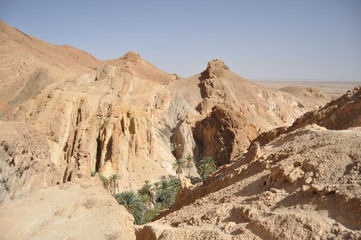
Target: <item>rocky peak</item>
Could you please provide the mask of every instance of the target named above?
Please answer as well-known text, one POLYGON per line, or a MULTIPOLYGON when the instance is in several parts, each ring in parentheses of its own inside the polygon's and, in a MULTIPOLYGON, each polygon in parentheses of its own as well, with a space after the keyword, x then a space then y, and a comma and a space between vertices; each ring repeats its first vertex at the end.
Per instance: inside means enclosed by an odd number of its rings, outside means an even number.
POLYGON ((129 61, 134 63, 136 62, 140 62, 142 58, 141 57, 139 54, 133 51, 129 51, 131 52, 127 52, 126 54, 119 58, 119 60, 124 60, 129 61))
POLYGON ((224 71, 230 71, 230 69, 226 66, 224 62, 218 59, 214 59, 208 62, 206 70, 202 72, 202 76, 207 79, 210 78, 220 78, 224 75, 224 71))

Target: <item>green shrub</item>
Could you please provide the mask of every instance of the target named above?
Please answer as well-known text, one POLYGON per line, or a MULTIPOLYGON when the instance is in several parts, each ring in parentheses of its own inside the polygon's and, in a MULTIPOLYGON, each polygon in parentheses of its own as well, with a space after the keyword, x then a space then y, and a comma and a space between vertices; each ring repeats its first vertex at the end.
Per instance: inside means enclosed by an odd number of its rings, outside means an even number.
POLYGON ((180 180, 173 176, 163 176, 160 181, 153 184, 154 185, 149 184, 149 181, 145 181, 145 183, 142 188, 138 190, 138 194, 131 191, 121 192, 123 193, 115 194, 114 196, 118 203, 124 205, 130 213, 134 216, 135 220, 135 225, 144 224, 149 222, 162 210, 169 207, 170 205, 174 203, 176 194, 180 187, 180 180))
POLYGON ((216 167, 214 159, 211 157, 206 156, 200 161, 199 170, 200 174, 202 179, 206 179, 209 175, 216 171, 216 167))
POLYGON ((143 219, 144 213, 145 210, 144 205, 139 196, 132 191, 126 191, 115 195, 115 199, 116 199, 118 203, 124 205, 130 214, 131 213, 134 217, 134 223, 138 225, 143 223, 143 219))
POLYGON ((150 222, 151 222, 154 217, 159 213, 160 209, 158 207, 154 207, 154 208, 147 210, 144 212, 144 217, 143 224, 150 222))
POLYGON ((144 204, 149 205, 152 203, 154 204, 154 195, 152 191, 152 185, 149 184, 149 181, 145 181, 145 183, 142 187, 142 188, 138 190, 138 193, 140 197, 144 204))
POLYGON ((172 176, 167 177, 163 176, 161 180, 157 185, 158 187, 156 190, 156 203, 158 203, 162 209, 169 207, 170 205, 174 203, 175 197, 177 192, 180 187, 180 180, 172 176))

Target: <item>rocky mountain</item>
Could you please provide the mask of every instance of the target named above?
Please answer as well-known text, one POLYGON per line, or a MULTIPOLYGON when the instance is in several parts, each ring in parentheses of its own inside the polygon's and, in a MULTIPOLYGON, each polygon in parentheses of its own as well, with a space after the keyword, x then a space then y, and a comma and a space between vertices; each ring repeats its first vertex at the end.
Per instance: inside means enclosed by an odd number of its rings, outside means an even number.
MULTIPOLYGON (((2 63, 1 89, 3 98, 1 103, 2 109, 1 120, 6 124, 21 123, 25 131, 36 131, 43 143, 44 157, 33 157, 33 161, 44 163, 42 172, 51 167, 57 171, 49 171, 45 179, 51 179, 50 184, 59 184, 90 176, 93 171, 108 176, 115 174, 120 176, 119 183, 120 189, 138 189, 145 180, 155 181, 163 175, 174 174, 172 167, 174 159, 194 154, 198 159, 204 156, 214 156, 219 167, 247 149, 251 141, 260 133, 278 126, 290 125, 298 116, 315 107, 311 102, 306 102, 283 92, 276 92, 263 88, 236 75, 220 60, 212 60, 203 72, 187 79, 161 71, 140 57, 137 53, 131 52, 116 60, 104 61, 97 60, 88 54, 67 46, 56 46, 27 35, 1 22, 1 47, 2 63), (8 49, 16 49, 16 53, 8 49)), ((2 201, 23 194, 15 187, 18 181, 30 184, 22 189, 41 188, 46 184, 37 184, 31 187, 32 182, 26 179, 28 174, 18 173, 11 182, 7 175, 3 175, 2 189, 9 189, 2 192, 2 201)), ((4 155, 11 155, 11 159, 24 155, 21 144, 11 153, 4 147, 4 155)), ((3 145, 12 145, 15 140, 11 134, 1 136, 3 145)), ((36 152, 40 146, 32 145, 24 152, 36 152)), ((10 172, 16 172, 22 161, 13 167, 9 166, 10 172)), ((33 171, 26 167, 22 172, 33 171)))
POLYGON ((137 228, 138 239, 359 239, 361 235, 361 177, 360 173, 361 159, 361 124, 359 120, 361 113, 361 87, 349 92, 317 111, 307 113, 297 119, 292 126, 283 131, 270 131, 257 138, 244 155, 230 164, 222 166, 219 170, 200 185, 190 189, 184 188, 177 198, 177 202, 159 216, 157 221, 137 228))
MULTIPOLYGON (((294 148, 303 141, 318 143, 317 136, 324 134, 327 147, 335 143, 326 142, 336 136, 341 138, 337 142, 353 137, 347 144, 358 144, 358 131, 336 132, 316 127, 299 130, 308 124, 315 123, 327 127, 318 122, 308 122, 308 117, 319 119, 319 112, 324 112, 324 122, 340 121, 340 129, 359 125, 359 115, 354 113, 349 116, 351 120, 338 120, 340 115, 360 109, 356 97, 349 97, 355 100, 355 105, 348 105, 348 98, 334 104, 334 110, 316 110, 328 100, 299 97, 285 92, 266 89, 239 76, 230 70, 223 61, 216 59, 209 62, 205 70, 187 79, 160 70, 132 51, 117 59, 105 61, 97 60, 89 54, 69 46, 57 46, 27 35, 0 20, 0 168, 0 212, 1 220, 0 239, 39 239, 49 235, 53 239, 64 239, 64 234, 56 233, 59 229, 71 227, 67 233, 77 239, 82 238, 76 228, 82 229, 95 239, 131 239, 135 237, 130 217, 100 185, 98 176, 120 176, 116 181, 117 191, 138 190, 147 179, 152 183, 167 175, 176 175, 172 165, 176 159, 192 155, 196 157, 196 163, 205 156, 213 156, 219 168, 218 172, 192 191, 192 196, 183 201, 182 195, 190 197, 188 190, 184 189, 171 211, 187 205, 191 207, 198 199, 220 193, 238 183, 239 190, 244 187, 261 195, 269 189, 270 183, 258 188, 259 178, 249 178, 251 188, 243 180, 242 169, 250 169, 250 175, 269 176, 269 166, 284 161, 276 156, 282 147, 279 142, 274 149, 266 146, 280 137, 281 132, 290 134, 296 131, 305 138, 287 143, 294 148), (12 216, 20 217, 25 210, 29 215, 12 228, 12 216), (100 224, 108 215, 117 223, 106 227, 100 224), (288 128, 299 117, 300 128, 288 128), (96 211, 103 212, 106 216, 96 217, 96 211), (259 141, 259 148, 255 141, 261 138, 269 140, 259 141), (35 216, 41 216, 42 220, 33 221, 35 216), (90 221, 88 225, 82 225, 78 222, 90 221), (319 111, 313 113, 304 114, 311 110, 319 111), (105 229, 98 233, 93 232, 98 229, 105 229), (261 154, 265 159, 258 160, 261 154)), ((138 239, 145 239, 149 231, 164 235, 163 239, 177 239, 176 234, 183 238, 196 239, 203 233, 223 239, 223 224, 228 218, 222 215, 222 223, 209 221, 209 227, 200 224, 200 228, 183 229, 181 224, 174 224, 172 217, 177 211, 153 223, 137 230, 138 239), (174 226, 180 227, 174 232, 174 226)), ((241 203, 253 195, 237 197, 234 192, 229 192, 229 198, 241 203)), ((265 235, 256 234, 253 230, 245 236, 261 238, 278 235, 270 231, 265 235)), ((349 152, 352 145, 345 145, 340 160, 354 154, 349 152)), ((229 220, 235 228, 248 225, 240 220, 229 220)), ((297 163, 294 167, 302 176, 308 172, 297 163)), ((347 222, 345 226, 352 235, 357 227, 350 228, 347 222)), ((190 175, 199 176, 194 165, 190 175)), ((325 151, 335 151, 342 146, 336 146, 325 151)), ((276 200, 266 206, 278 206, 276 200)), ((340 169, 352 159, 340 164, 340 169)), ((323 109, 332 109, 331 103, 323 109)), ((264 208, 265 216, 271 210, 264 208)), ((297 177, 295 181, 299 184, 301 177, 297 177)), ((328 181, 321 179, 320 185, 328 181)), ((204 205, 204 212, 210 206, 204 205)), ((241 210, 234 210, 236 215, 241 210)), ((253 209, 253 201, 249 207, 253 209)))

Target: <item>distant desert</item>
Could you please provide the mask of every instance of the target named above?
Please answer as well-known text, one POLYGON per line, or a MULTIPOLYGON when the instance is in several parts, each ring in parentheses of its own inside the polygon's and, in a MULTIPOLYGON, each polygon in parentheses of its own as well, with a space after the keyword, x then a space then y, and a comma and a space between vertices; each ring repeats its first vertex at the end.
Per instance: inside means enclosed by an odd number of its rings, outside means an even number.
POLYGON ((340 96, 349 90, 350 90, 361 84, 361 81, 356 82, 356 81, 352 82, 332 81, 301 81, 297 80, 293 81, 259 81, 255 80, 254 82, 264 87, 276 90, 287 87, 302 88, 308 88, 310 87, 319 89, 322 92, 335 96, 339 97, 340 96))

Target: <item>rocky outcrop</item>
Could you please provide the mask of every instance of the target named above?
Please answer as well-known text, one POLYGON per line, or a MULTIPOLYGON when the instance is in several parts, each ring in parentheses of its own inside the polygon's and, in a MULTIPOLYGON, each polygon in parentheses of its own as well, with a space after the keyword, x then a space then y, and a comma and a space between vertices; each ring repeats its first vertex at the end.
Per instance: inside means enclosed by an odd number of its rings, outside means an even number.
MULTIPOLYGON (((264 142, 253 141, 246 154, 231 163, 221 167, 201 184, 191 189, 183 189, 177 197, 176 203, 156 217, 155 222, 136 230, 141 233, 146 229, 153 229, 152 232, 163 232, 158 226, 171 226, 170 231, 175 233, 182 232, 191 232, 196 233, 200 228, 212 225, 213 230, 221 231, 225 235, 217 238, 222 239, 247 238, 274 239, 307 239, 312 238, 329 239, 358 239, 361 235, 361 223, 358 217, 361 213, 361 196, 359 168, 361 164, 361 135, 358 111, 347 111, 358 107, 359 101, 359 89, 357 88, 317 111, 308 113, 301 117, 291 128, 280 128, 262 135, 264 142), (347 122, 351 128, 344 130, 329 130, 316 124, 303 126, 308 120, 312 123, 317 119, 316 123, 325 124, 330 128, 338 129, 340 125, 347 122), (307 115, 312 117, 307 120, 307 115)), ((205 233, 204 238, 212 238, 205 233)))
POLYGON ((360 163, 361 131, 339 130, 330 130, 314 125, 299 129, 290 133, 282 135, 262 147, 253 146, 248 154, 234 163, 222 167, 201 185, 190 191, 180 200, 182 204, 170 211, 163 213, 160 219, 136 230, 138 235, 147 231, 157 233, 158 239, 168 239, 160 234, 169 235, 182 233, 187 236, 198 233, 200 229, 207 228, 222 234, 216 236, 203 232, 203 239, 232 239, 236 238, 259 239, 294 239, 326 238, 357 239, 361 236, 361 223, 358 218, 361 213, 361 194, 359 186, 361 179, 358 173, 360 163))
POLYGON ((133 51, 130 51, 118 59, 105 61, 107 64, 119 67, 124 71, 128 72, 133 76, 142 79, 146 79, 153 82, 160 84, 165 85, 175 80, 179 80, 181 78, 175 75, 171 75, 160 70, 148 62, 141 58, 139 54, 133 51))
POLYGON ((230 71, 230 69, 226 66, 224 62, 218 59, 215 59, 208 62, 206 70, 205 70, 201 73, 201 77, 204 79, 212 79, 216 78, 220 79, 220 78, 224 77, 225 70, 226 71, 230 71))
POLYGON ((273 129, 272 131, 266 132, 257 137, 254 141, 259 143, 263 145, 271 141, 280 135, 286 133, 293 131, 297 129, 305 126, 309 124, 316 124, 325 127, 329 129, 333 129, 337 130, 344 129, 361 126, 361 86, 349 91, 345 94, 339 98, 327 104, 323 107, 319 109, 314 111, 308 112, 300 117, 289 127, 284 127, 273 129))
POLYGON ((32 127, 20 122, 13 122, 11 123, 0 121, 0 174, 0 203, 7 202, 23 196, 32 191, 45 188, 61 181, 58 175, 55 165, 51 162, 49 148, 45 137, 38 131, 32 127))
POLYGON ((195 151, 196 146, 192 131, 190 124, 185 121, 180 121, 177 126, 173 129, 172 134, 171 141, 174 145, 174 149, 173 153, 174 155, 177 159, 189 156, 193 156, 196 150, 195 151))
POLYGON ((205 156, 212 156, 216 161, 218 166, 228 163, 245 152, 253 139, 263 132, 271 129, 275 126, 281 126, 290 125, 296 118, 295 116, 305 110, 311 108, 309 104, 299 99, 290 97, 290 95, 283 93, 276 93, 262 88, 232 73, 228 67, 221 61, 216 59, 209 62, 206 69, 200 74, 196 76, 199 82, 198 86, 201 94, 202 100, 196 108, 201 115, 205 117, 195 123, 193 129, 193 133, 196 143, 194 154, 199 159, 205 156))
POLYGON ((221 166, 228 163, 232 159, 241 154, 248 148, 250 141, 254 139, 258 134, 257 128, 249 123, 246 118, 242 113, 235 111, 230 107, 216 105, 218 106, 213 107, 212 112, 204 119, 196 123, 193 132, 194 137, 196 141, 196 149, 195 154, 199 159, 203 156, 212 156, 215 160, 218 166, 221 166))
POLYGON ((196 108, 201 114, 208 113, 210 112, 213 106, 221 103, 230 102, 229 97, 231 96, 230 92, 226 86, 222 81, 222 78, 226 77, 226 73, 231 71, 229 69, 222 60, 215 59, 207 63, 207 68, 200 74, 199 79, 199 86, 201 95, 203 100, 196 108))
POLYGON ((146 80, 138 80, 118 67, 106 66, 95 75, 82 76, 74 83, 59 83, 55 85, 50 85, 34 98, 8 108, 4 115, 4 120, 25 122, 43 134, 43 139, 49 146, 49 157, 61 176, 61 182, 72 181, 77 178, 90 177, 91 172, 98 172, 107 177, 113 174, 121 176, 119 183, 120 189, 137 189, 146 180, 156 180, 172 171, 170 161, 174 158, 170 149, 170 139, 162 136, 159 129, 154 126, 151 119, 157 117, 158 112, 162 111, 169 93, 162 94, 162 103, 150 101, 151 106, 147 106, 149 102, 143 100, 143 92, 151 90, 155 96, 161 95, 158 91, 157 85, 146 80), (147 112, 146 107, 153 110, 147 112), (157 107, 153 108, 154 103, 157 107))
POLYGON ((325 127, 329 129, 334 129, 338 130, 353 127, 361 126, 361 86, 349 91, 341 97, 329 103, 320 109, 306 114, 297 119, 291 128, 294 129, 300 126, 304 126, 308 124, 314 123, 325 127))

